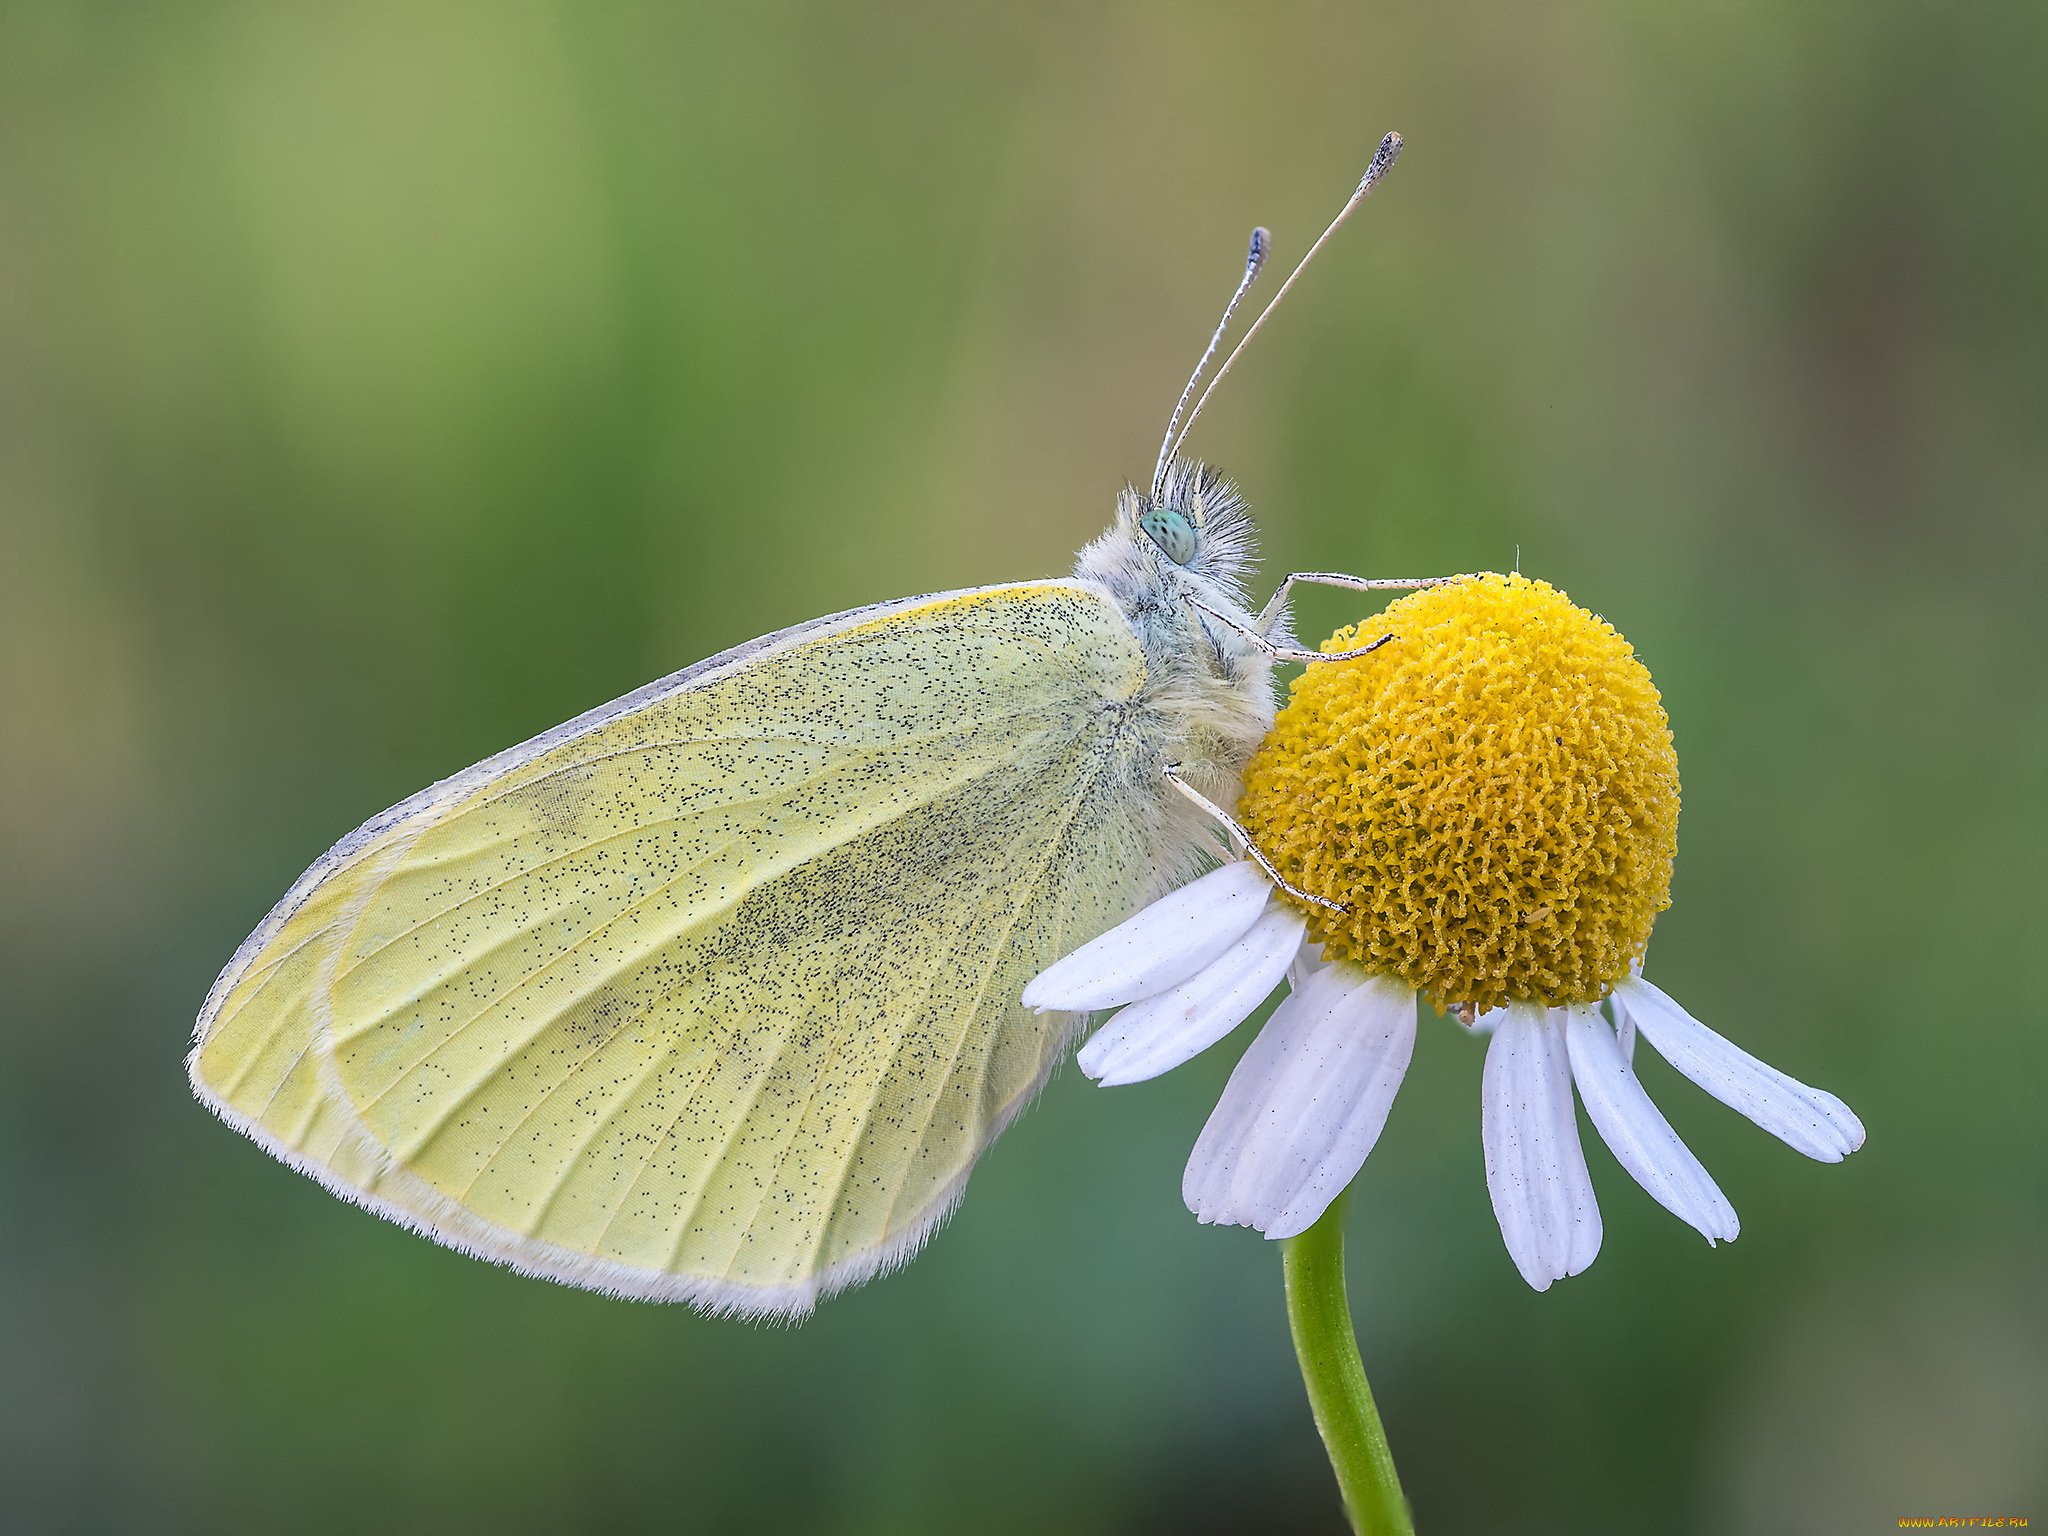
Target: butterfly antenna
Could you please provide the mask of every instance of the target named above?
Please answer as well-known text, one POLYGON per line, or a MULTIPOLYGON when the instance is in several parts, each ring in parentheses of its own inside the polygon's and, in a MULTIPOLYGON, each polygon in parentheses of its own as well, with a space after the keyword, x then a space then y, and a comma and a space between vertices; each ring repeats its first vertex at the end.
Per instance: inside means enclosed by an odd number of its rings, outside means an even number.
POLYGON ((1179 437, 1172 439, 1161 461, 1178 449, 1211 395, 1260 328, 1285 297, 1295 281, 1336 231, 1364 201, 1394 162, 1404 145, 1400 134, 1389 132, 1381 142, 1356 190, 1252 324, 1210 382, 1180 430, 1179 437))
POLYGON ((1214 355, 1238 305, 1259 274, 1270 251, 1270 232, 1262 226, 1252 231, 1244 273, 1227 305, 1202 357, 1177 402, 1162 441, 1151 489, 1151 499, 1156 503, 1162 492, 1170 451, 1181 416, 1196 386, 1214 355))

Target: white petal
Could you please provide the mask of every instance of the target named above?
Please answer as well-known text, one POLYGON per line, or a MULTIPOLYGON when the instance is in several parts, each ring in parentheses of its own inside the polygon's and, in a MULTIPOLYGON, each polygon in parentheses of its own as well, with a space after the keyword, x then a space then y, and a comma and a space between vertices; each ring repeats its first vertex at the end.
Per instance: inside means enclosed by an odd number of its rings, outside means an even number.
POLYGON ((1533 1289, 1546 1290, 1553 1280, 1583 1271, 1596 1256, 1601 1238, 1601 1221, 1579 1139, 1573 1105, 1568 1051, 1561 1011, 1550 1013, 1531 1003, 1510 1003, 1507 1017, 1491 1038, 1482 1074, 1482 1140, 1489 1193, 1510 1256, 1533 1289))
MULTIPOLYGON (((1614 1037, 1622 1043, 1622 1060, 1633 1065, 1636 1060, 1636 1023, 1628 1014, 1628 1001, 1617 991, 1608 997, 1608 1006, 1614 1010, 1614 1037)), ((1643 975, 1639 966, 1633 975, 1643 975)))
POLYGON ((1128 1005, 1112 1017, 1081 1050, 1076 1059, 1084 1072, 1107 1087, 1147 1080, 1176 1067, 1228 1034, 1263 1002, 1286 973, 1301 946, 1307 919, 1294 910, 1276 905, 1256 920, 1248 932, 1203 969, 1170 990, 1128 1005))
POLYGON ((1864 1143, 1865 1131, 1860 1121, 1837 1096, 1808 1086, 1749 1055, 1689 1015, 1681 1006, 1648 982, 1633 977, 1618 984, 1615 995, 1626 999, 1632 1019, 1646 1040, 1682 1074, 1795 1149, 1821 1162, 1837 1162, 1864 1143))
POLYGON ((1025 987, 1021 1000, 1031 1009, 1084 1011, 1114 1007, 1148 997, 1188 979, 1245 934, 1266 907, 1272 887, 1255 863, 1231 862, 1153 902, 1131 918, 1056 962, 1025 987))
POLYGON ((1280 1007, 1241 1059, 1192 1152, 1182 1188, 1188 1208, 1203 1222, 1252 1226, 1275 1240, 1304 1232, 1352 1181, 1380 1134, 1411 1058, 1416 1032, 1415 989, 1395 978, 1368 975, 1353 965, 1322 966, 1280 1007))
POLYGON ((1594 1008, 1574 1007, 1568 1011, 1567 1036, 1572 1073, 1587 1113, 1618 1161, 1652 1197, 1713 1242, 1734 1240, 1740 1228, 1732 1205, 1654 1105, 1638 1081, 1616 1035, 1594 1008))
POLYGON ((1637 1033, 1631 1016, 1625 1003, 1617 995, 1612 1000, 1617 1038, 1625 1061, 1632 1063, 1637 1033))

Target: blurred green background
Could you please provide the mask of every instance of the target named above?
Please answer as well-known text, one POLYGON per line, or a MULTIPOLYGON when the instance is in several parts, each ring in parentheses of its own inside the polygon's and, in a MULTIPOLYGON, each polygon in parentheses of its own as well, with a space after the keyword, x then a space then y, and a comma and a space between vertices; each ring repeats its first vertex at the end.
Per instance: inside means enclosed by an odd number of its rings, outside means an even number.
MULTIPOLYGON (((1249 1029, 1184 1072, 1109 1093, 1067 1070, 986 1160, 959 1215, 913 1266, 781 1331, 573 1292, 458 1258, 339 1203, 193 1105, 179 1063, 211 977, 306 863, 364 817, 477 758, 754 633, 897 594, 1062 572, 1152 451, 1258 221, 1291 265, 1393 126, 1408 154, 1216 398, 1194 445, 1241 480, 1264 524, 1270 567, 1406 574, 1522 564, 1616 622, 1658 676, 1687 781, 1674 907, 1659 923, 1650 974, 1713 1025, 1861 1112, 1870 1143, 1841 1168, 1810 1164, 1650 1061, 1644 1079, 1742 1212, 1742 1240, 1711 1252, 1588 1142, 1607 1238, 1594 1269, 1536 1296, 1514 1274, 1486 1203, 1477 1133, 1480 1045, 1435 1019, 1351 1212, 1352 1280, 1366 1359, 1424 1532, 1875 1532, 1910 1514, 2048 1514, 2048 931, 2048 615, 2048 9, 2038 4, 1436 6, 0 6, 0 1525, 11 1531, 1337 1532, 1341 1519, 1288 1349, 1275 1251, 1249 1232, 1201 1229, 1180 1205, 1179 1168, 1249 1029)), ((1319 635, 1359 610, 1319 593, 1302 627, 1319 635)))

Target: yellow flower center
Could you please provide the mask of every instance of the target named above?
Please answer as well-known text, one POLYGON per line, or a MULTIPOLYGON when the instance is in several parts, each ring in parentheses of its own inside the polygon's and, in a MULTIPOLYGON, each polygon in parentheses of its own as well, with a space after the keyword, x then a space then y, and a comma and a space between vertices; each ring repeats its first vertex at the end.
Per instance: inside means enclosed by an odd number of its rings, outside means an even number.
POLYGON ((1322 649, 1350 650, 1391 631, 1396 638, 1367 657, 1307 668, 1247 772, 1241 819, 1280 873, 1299 888, 1349 907, 1345 914, 1309 906, 1309 932, 1329 960, 1350 959, 1410 982, 1441 1010, 1466 1002, 1484 1010, 1508 1001, 1597 1002, 1643 953, 1655 914, 1668 905, 1680 788, 1668 721, 1649 673, 1616 630, 1541 580, 1488 574, 1420 591, 1391 604, 1380 618, 1336 632, 1322 649))

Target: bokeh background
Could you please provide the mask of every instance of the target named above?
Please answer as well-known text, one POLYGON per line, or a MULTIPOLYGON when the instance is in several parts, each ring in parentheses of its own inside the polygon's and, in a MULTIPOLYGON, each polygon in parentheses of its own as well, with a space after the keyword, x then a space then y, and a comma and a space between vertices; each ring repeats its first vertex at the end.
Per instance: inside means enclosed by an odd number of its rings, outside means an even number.
MULTIPOLYGON (((1588 1143, 1607 1233, 1595 1268, 1538 1296, 1515 1276, 1489 1214, 1477 1138, 1480 1045, 1432 1019, 1349 1225, 1362 1344, 1424 1532, 1871 1532, 1912 1514, 2048 1514, 2048 1034, 2042 1016, 2048 828, 2048 9, 2036 4, 1478 4, 1431 6, 0 5, 0 1525, 11 1531, 1339 1532, 1342 1522, 1288 1349, 1276 1253, 1251 1233, 1199 1228, 1178 1200, 1181 1162, 1249 1029, 1183 1072, 1109 1093, 1066 1071, 986 1160, 959 1215, 912 1267, 778 1331, 568 1291, 454 1256, 341 1204, 215 1123, 189 1100, 179 1060, 212 975, 298 872, 343 831, 429 781, 718 648, 814 615, 918 591, 1059 572, 1151 459, 1164 416, 1261 221, 1291 265, 1393 126, 1408 154, 1217 396, 1195 442, 1252 496, 1274 569, 1447 572, 1516 562, 1613 619, 1656 671, 1687 782, 1674 908, 1659 922, 1651 974, 1712 1024, 1860 1110, 1870 1144, 1840 1168, 1808 1163, 1648 1060, 1648 1086, 1741 1210, 1742 1240, 1711 1252, 1588 1143)), ((1311 634, 1362 612, 1325 593, 1305 603, 1311 634)))

